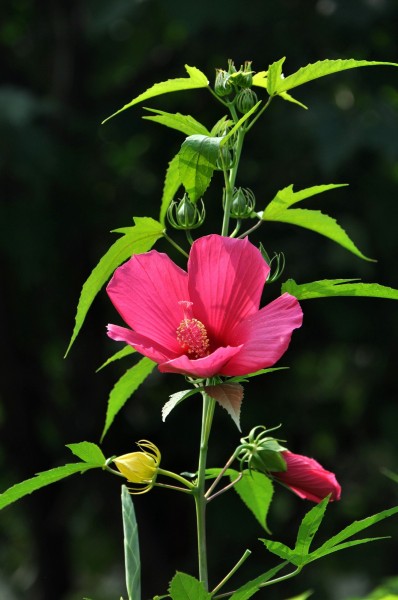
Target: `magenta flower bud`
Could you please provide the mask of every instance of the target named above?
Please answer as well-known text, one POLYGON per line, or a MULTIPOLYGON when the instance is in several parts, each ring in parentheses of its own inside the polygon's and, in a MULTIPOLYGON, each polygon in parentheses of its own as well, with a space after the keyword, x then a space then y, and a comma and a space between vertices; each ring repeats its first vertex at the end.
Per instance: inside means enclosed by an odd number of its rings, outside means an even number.
POLYGON ((325 497, 331 494, 330 501, 339 500, 341 495, 341 487, 337 481, 334 473, 326 470, 314 459, 287 451, 281 453, 286 463, 287 468, 285 472, 272 472, 273 478, 286 486, 300 497, 317 503, 321 502, 325 497))

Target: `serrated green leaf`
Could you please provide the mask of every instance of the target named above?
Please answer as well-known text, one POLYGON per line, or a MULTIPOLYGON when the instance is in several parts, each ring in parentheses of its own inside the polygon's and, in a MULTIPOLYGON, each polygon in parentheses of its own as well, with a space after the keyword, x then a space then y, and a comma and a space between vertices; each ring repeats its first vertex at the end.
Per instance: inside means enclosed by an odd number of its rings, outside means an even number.
POLYGON ((262 102, 258 101, 250 110, 241 117, 229 131, 228 133, 221 138, 220 147, 224 146, 228 140, 229 140, 258 109, 262 102))
POLYGON ((220 149, 221 137, 211 137, 200 135, 194 135, 188 137, 182 145, 178 154, 179 160, 178 164, 180 180, 183 184, 192 202, 196 202, 204 193, 209 185, 215 168, 220 149))
POLYGON ((84 284, 81 292, 76 313, 74 330, 65 355, 67 355, 79 332, 82 326, 88 311, 94 299, 103 286, 109 279, 117 267, 134 254, 146 252, 154 245, 156 241, 162 237, 164 228, 162 224, 149 217, 134 217, 135 226, 119 229, 123 236, 112 245, 94 269, 87 280, 84 284))
POLYGON ((127 104, 105 119, 102 123, 103 124, 118 114, 135 105, 148 99, 161 95, 172 92, 202 88, 207 87, 209 83, 205 74, 201 72, 198 68, 185 65, 185 68, 189 76, 185 78, 177 78, 154 84, 144 92, 136 97, 127 104))
POLYGON ((166 216, 168 208, 175 196, 182 183, 180 176, 179 165, 179 154, 177 154, 170 162, 167 169, 163 189, 159 221, 163 224, 165 223, 166 216))
POLYGON ((323 519, 328 504, 329 498, 327 497, 309 511, 306 514, 302 520, 298 532, 294 550, 295 558, 294 564, 299 566, 307 562, 306 558, 308 557, 310 545, 323 519))
POLYGON ((267 91, 270 96, 273 96, 277 92, 279 83, 282 79, 282 66, 287 57, 284 57, 279 60, 273 63, 269 67, 267 77, 267 91))
POLYGON ((308 110, 308 107, 296 99, 286 92, 280 92, 282 93, 278 94, 281 98, 288 102, 293 103, 301 107, 306 110, 308 110))
POLYGON ((374 283, 363 283, 353 279, 345 279, 323 280, 302 284, 298 284, 292 279, 288 279, 282 286, 282 293, 288 292, 299 300, 329 297, 342 296, 348 297, 351 296, 380 298, 398 300, 398 290, 393 288, 374 283))
POLYGON ((293 184, 292 184, 280 190, 279 190, 263 212, 258 214, 260 218, 263 218, 267 220, 285 211, 293 205, 299 202, 319 194, 335 189, 348 186, 345 184, 328 184, 313 186, 295 192, 293 184))
POLYGON ((179 113, 169 113, 161 110, 148 108, 145 107, 145 110, 155 113, 155 116, 144 116, 143 119, 153 121, 179 131, 188 136, 199 134, 207 136, 211 135, 207 128, 193 117, 189 115, 183 115, 179 113))
POLYGON ((365 538, 351 541, 339 544, 330 548, 325 549, 323 552, 318 554, 318 550, 310 554, 306 563, 308 563, 328 555, 354 546, 361 545, 372 542, 391 538, 388 536, 383 536, 381 537, 365 538))
POLYGON ((163 423, 167 417, 174 408, 184 400, 189 397, 201 391, 198 389, 191 389, 189 390, 184 390, 171 394, 168 401, 164 405, 162 409, 162 417, 163 423))
POLYGON ((132 347, 128 345, 126 345, 123 349, 119 351, 114 354, 101 365, 96 371, 97 372, 98 372, 113 362, 131 355, 132 354, 136 352, 136 350, 132 347))
MULTIPOLYGON (((241 499, 257 520, 264 530, 270 533, 266 520, 269 508, 272 500, 273 492, 273 485, 270 479, 263 474, 255 471, 244 471, 243 477, 233 486, 241 499)), ((239 473, 235 470, 230 476, 232 482, 238 477, 239 473)))
POLYGON ((272 368, 262 369, 253 373, 248 374, 244 376, 238 376, 229 378, 228 381, 229 383, 236 382, 234 383, 243 382, 250 378, 269 373, 282 370, 286 370, 290 368, 288 367, 280 367, 276 368, 272 368))
POLYGON ((261 71, 259 72, 258 72, 253 75, 252 84, 254 86, 261 87, 267 89, 267 81, 268 71, 261 71))
POLYGON ((267 539, 261 539, 268 551, 283 559, 296 565, 295 559, 295 555, 294 551, 283 543, 267 539))
POLYGON ((89 464, 85 462, 73 463, 51 469, 47 471, 39 473, 34 477, 16 484, 1 494, 0 495, 0 510, 25 496, 41 488, 61 480, 76 473, 82 473, 90 469, 100 466, 96 464, 89 464))
POLYGON ((259 212, 258 215, 262 220, 282 222, 299 226, 308 229, 324 236, 332 240, 362 259, 370 261, 371 259, 367 257, 359 250, 336 220, 325 214, 319 211, 304 209, 290 209, 291 206, 303 200, 327 191, 347 185, 345 184, 328 184, 324 185, 314 186, 295 192, 292 185, 278 191, 274 198, 267 206, 263 212, 259 212))
POLYGON ((211 600, 211 594, 206 591, 202 582, 199 581, 194 577, 178 571, 170 583, 169 592, 172 600, 211 600))
POLYGON ((105 464, 106 458, 98 445, 91 442, 81 442, 79 443, 67 444, 66 446, 70 449, 73 454, 85 462, 95 466, 95 465, 101 467, 105 464))
POLYGON ((339 225, 335 219, 319 211, 304 209, 289 209, 269 218, 263 215, 263 220, 276 221, 296 225, 315 232, 328 238, 364 260, 369 261, 374 261, 366 256, 356 247, 343 228, 339 225))
POLYGON ((124 543, 125 570, 126 584, 129 600, 141 600, 141 576, 140 553, 138 529, 133 502, 127 487, 123 485, 121 497, 122 499, 122 515, 123 521, 124 543))
POLYGON ((277 80, 273 88, 273 94, 277 94, 294 88, 316 79, 346 70, 360 67, 371 66, 398 66, 397 63, 378 61, 372 61, 349 59, 339 59, 335 60, 325 60, 310 64, 301 68, 294 73, 284 78, 277 80))
POLYGON ((234 593, 230 598, 230 600, 247 600, 253 596, 261 587, 269 581, 284 567, 289 563, 285 561, 261 575, 245 584, 237 590, 234 593))
POLYGON ((153 370, 156 364, 156 363, 144 356, 138 363, 128 370, 126 372, 117 382, 111 391, 109 396, 105 424, 101 437, 101 441, 102 441, 110 427, 115 417, 130 397, 149 375, 153 370))

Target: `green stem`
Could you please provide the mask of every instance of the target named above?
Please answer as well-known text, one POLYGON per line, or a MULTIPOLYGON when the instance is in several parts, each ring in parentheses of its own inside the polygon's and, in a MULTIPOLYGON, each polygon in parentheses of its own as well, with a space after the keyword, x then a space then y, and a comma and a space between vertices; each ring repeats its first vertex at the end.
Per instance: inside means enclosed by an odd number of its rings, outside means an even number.
POLYGON ((235 186, 235 182, 239 165, 240 158, 242 150, 245 133, 245 129, 242 127, 237 134, 237 140, 235 148, 235 159, 233 167, 230 169, 228 178, 226 178, 225 194, 224 213, 221 235, 228 236, 230 213, 233 196, 233 191, 235 186))
POLYGON ((200 581, 204 584, 206 590, 208 591, 208 577, 207 556, 206 533, 206 508, 207 500, 205 496, 205 480, 208 443, 214 411, 215 401, 204 392, 202 393, 203 399, 202 424, 199 458, 198 471, 196 485, 193 491, 195 500, 197 529, 198 554, 199 576, 200 581))
POLYGON ((162 230, 164 231, 162 232, 165 239, 175 248, 182 254, 187 258, 189 258, 189 256, 171 237, 170 238, 166 232, 166 230, 162 230))
POLYGON ((215 588, 213 589, 212 594, 213 595, 219 591, 232 576, 240 567, 247 559, 251 554, 251 551, 247 549, 241 558, 231 570, 215 588))

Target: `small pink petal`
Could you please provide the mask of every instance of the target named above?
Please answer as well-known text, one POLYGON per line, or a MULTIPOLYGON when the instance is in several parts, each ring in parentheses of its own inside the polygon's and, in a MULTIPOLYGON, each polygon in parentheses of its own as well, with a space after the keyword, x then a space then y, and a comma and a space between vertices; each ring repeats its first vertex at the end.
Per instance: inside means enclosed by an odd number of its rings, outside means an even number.
POLYGON ((176 354, 157 344, 153 341, 129 329, 115 325, 110 324, 107 328, 108 337, 116 341, 122 341, 128 344, 145 356, 158 363, 160 363, 174 358, 176 354))
POLYGON ((223 365, 229 361, 235 354, 239 352, 241 348, 239 347, 223 347, 219 348, 214 352, 204 358, 196 359, 190 359, 187 355, 182 355, 172 360, 159 364, 159 370, 162 372, 181 373, 179 374, 189 375, 200 378, 206 378, 211 377, 221 372, 223 365))
POLYGON ((203 322, 214 345, 223 346, 230 345, 228 337, 229 333, 240 321, 258 310, 264 283, 269 272, 269 268, 258 249, 246 239, 242 240, 233 239, 216 235, 210 235, 197 239, 192 246, 188 264, 188 275, 190 299, 193 303, 193 312, 195 317, 203 322))
POLYGON ((107 287, 107 291, 115 307, 126 323, 138 333, 150 339, 173 352, 178 352, 179 346, 176 337, 176 330, 183 317, 179 301, 188 300, 187 273, 181 269, 165 254, 152 251, 139 255, 135 255, 127 262, 117 269, 107 287))
POLYGON ((286 293, 240 323, 232 333, 230 337, 230 343, 234 345, 243 344, 241 352, 233 357, 223 368, 220 374, 225 375, 244 375, 274 365, 288 348, 293 330, 301 326, 303 317, 301 308, 296 298, 286 293))

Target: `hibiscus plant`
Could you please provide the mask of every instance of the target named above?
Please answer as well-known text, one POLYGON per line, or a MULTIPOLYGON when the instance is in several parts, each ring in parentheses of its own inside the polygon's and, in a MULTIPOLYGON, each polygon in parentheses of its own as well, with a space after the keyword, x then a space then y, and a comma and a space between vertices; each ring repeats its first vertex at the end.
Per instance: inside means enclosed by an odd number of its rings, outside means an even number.
POLYGON ((163 467, 160 448, 144 437, 124 455, 106 458, 99 446, 89 441, 67 445, 79 461, 46 471, 5 491, 0 497, 1 508, 42 487, 76 473, 98 468, 124 479, 122 496, 127 594, 129 600, 141 600, 140 551, 132 495, 146 493, 156 487, 165 489, 164 493, 181 492, 193 498, 196 512, 198 572, 170 574, 170 587, 157 597, 175 600, 202 600, 221 598, 246 600, 265 588, 297 575, 307 564, 332 553, 379 538, 350 539, 368 527, 398 512, 398 505, 351 524, 317 547, 311 546, 329 502, 340 500, 341 488, 335 476, 314 459, 293 452, 288 443, 275 436, 275 429, 256 424, 246 436, 238 432, 236 449, 220 468, 208 468, 207 455, 214 412, 218 405, 226 409, 239 431, 244 385, 249 378, 262 377, 282 367, 276 365, 289 346, 294 331, 302 326, 304 301, 314 298, 340 296, 365 296, 398 300, 398 290, 356 279, 322 280, 298 284, 291 278, 282 283, 281 294, 261 307, 264 285, 282 277, 285 261, 282 253, 269 257, 262 244, 255 245, 249 237, 269 220, 296 225, 325 236, 361 259, 368 260, 338 223, 325 213, 293 206, 306 199, 340 187, 341 184, 323 184, 296 191, 291 184, 275 192, 274 197, 259 209, 253 191, 240 186, 239 166, 246 136, 274 101, 283 100, 306 109, 289 91, 310 81, 348 69, 370 66, 398 66, 393 63, 349 59, 319 61, 284 77, 282 59, 257 72, 248 61, 238 69, 230 59, 226 69, 217 69, 214 84, 196 67, 186 66, 187 76, 156 83, 112 115, 163 94, 200 88, 210 93, 221 108, 220 118, 210 130, 192 116, 147 107, 145 118, 179 131, 185 137, 177 154, 171 159, 166 173, 159 217, 137 216, 132 226, 116 230, 120 235, 90 275, 82 289, 69 350, 78 335, 93 300, 104 286, 122 324, 108 324, 107 336, 123 345, 105 364, 139 353, 142 357, 118 381, 110 394, 101 442, 127 400, 154 370, 179 375, 184 389, 169 396, 161 411, 164 422, 174 408, 196 395, 202 396, 202 421, 196 472, 176 473, 163 467), (206 536, 206 509, 209 502, 220 498, 233 489, 264 529, 263 549, 274 556, 254 580, 238 583, 242 566, 252 552, 246 550, 220 581, 214 581, 209 569, 206 536), (313 504, 302 520, 294 548, 274 540, 266 527, 267 513, 273 497, 273 486, 279 483, 313 504), (206 218, 206 191, 219 184, 219 222, 207 226, 211 234, 199 235, 206 218), (162 238, 170 243, 176 259, 151 248, 162 238))

